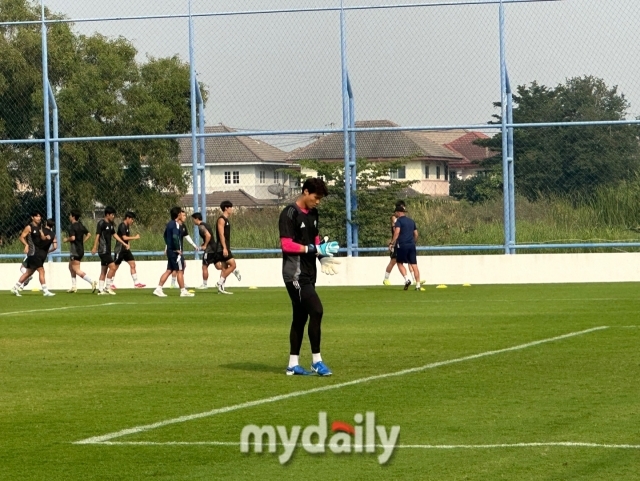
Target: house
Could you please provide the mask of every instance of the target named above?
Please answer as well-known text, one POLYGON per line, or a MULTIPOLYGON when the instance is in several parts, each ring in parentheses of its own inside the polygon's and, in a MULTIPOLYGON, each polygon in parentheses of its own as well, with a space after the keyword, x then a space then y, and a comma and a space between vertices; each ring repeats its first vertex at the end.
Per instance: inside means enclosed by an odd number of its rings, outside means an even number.
MULTIPOLYGON (((373 131, 369 132, 356 132, 356 154, 358 158, 366 158, 372 161, 388 161, 402 159, 410 159, 403 167, 389 174, 399 180, 415 180, 411 188, 419 193, 435 196, 449 196, 449 164, 464 162, 465 158, 461 153, 439 144, 428 137, 426 132, 406 131, 373 131)), ((343 134, 334 133, 321 137, 316 141, 289 154, 287 161, 294 162, 307 159, 338 162, 344 160, 344 149, 343 134)), ((398 125, 388 120, 356 121, 356 128, 398 127, 398 125)), ((314 174, 303 169, 303 173, 310 175, 314 174)))
MULTIPOLYGON (((219 204, 218 197, 229 199, 236 205, 234 198, 238 201, 238 205, 245 204, 249 206, 254 205, 270 204, 287 194, 289 179, 279 169, 292 167, 286 160, 287 153, 258 139, 245 136, 226 136, 222 137, 205 137, 205 175, 207 199, 207 205, 211 207, 219 204)), ((178 140, 180 148, 179 161, 184 170, 190 174, 192 167, 192 138, 183 138, 178 140)), ((205 127, 205 133, 231 133, 236 131, 224 125, 205 127)), ((189 184, 187 195, 182 200, 182 205, 193 205, 193 186, 189 184)))
POLYGON ((476 175, 484 170, 479 164, 480 161, 494 156, 495 152, 490 151, 489 148, 476 145, 474 142, 479 139, 488 139, 488 136, 481 132, 456 129, 443 131, 425 131, 424 133, 427 138, 463 156, 463 160, 449 163, 449 175, 457 177, 458 179, 465 180, 476 175))

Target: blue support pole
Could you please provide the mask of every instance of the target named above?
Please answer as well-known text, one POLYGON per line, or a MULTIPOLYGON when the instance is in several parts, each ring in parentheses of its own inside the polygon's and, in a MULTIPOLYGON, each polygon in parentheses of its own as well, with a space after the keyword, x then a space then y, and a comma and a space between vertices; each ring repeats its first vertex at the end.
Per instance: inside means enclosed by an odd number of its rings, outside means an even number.
MULTIPOLYGON (((509 188, 509 232, 510 236, 509 240, 510 254, 515 254, 516 234, 515 186, 514 169, 514 142, 513 138, 514 130, 511 125, 507 130, 507 158, 508 166, 509 188)), ((507 122, 509 125, 513 124, 513 97, 509 77, 507 72, 506 78, 507 100, 507 122)))
MULTIPOLYGON (((206 161, 205 138, 201 136, 198 140, 199 152, 199 171, 200 177, 201 211, 206 222, 207 203, 206 194, 206 161)), ((204 104, 202 93, 198 84, 196 84, 196 94, 198 106, 198 116, 199 130, 200 134, 205 134, 205 127, 204 104)))
POLYGON ((505 32, 504 29, 504 6, 501 0, 499 8, 499 25, 500 47, 500 67, 501 89, 501 122, 502 144, 503 187, 503 212, 504 234, 504 249, 506 255, 511 253, 509 245, 511 237, 510 226, 510 222, 509 181, 508 149, 507 132, 507 105, 506 82, 505 32))
POLYGON ((348 84, 347 62, 346 55, 346 26, 344 6, 344 0, 341 0, 340 22, 341 42, 341 62, 342 84, 343 122, 344 158, 344 162, 346 222, 346 242, 347 254, 350 258, 353 252, 352 249, 353 244, 352 223, 351 186, 351 170, 349 164, 350 153, 349 138, 349 107, 348 84))
MULTIPOLYGON (((199 211, 198 186, 198 159, 197 130, 198 126, 197 121, 197 111, 196 92, 197 86, 195 70, 194 37, 194 27, 192 13, 192 0, 189 0, 189 14, 188 18, 189 24, 189 52, 190 74, 190 96, 191 118, 192 176, 193 206, 193 212, 199 211)), ((199 245, 199 238, 198 229, 194 227, 193 238, 195 243, 199 245)))
POLYGON ((53 131, 53 137, 54 169, 50 172, 54 177, 54 196, 57 248, 54 253, 55 262, 61 262, 61 256, 61 207, 60 182, 60 165, 59 144, 58 140, 59 136, 59 124, 58 109, 53 90, 49 82, 48 85, 48 97, 51 104, 53 131))
POLYGON ((50 141, 50 124, 49 99, 48 60, 47 33, 47 26, 45 22, 45 11, 44 0, 41 0, 41 23, 42 65, 43 97, 44 121, 45 180, 46 186, 46 212, 47 218, 52 218, 52 185, 50 141))
MULTIPOLYGON (((354 130, 350 130, 349 135, 349 160, 351 188, 351 206, 352 214, 357 211, 358 206, 357 195, 357 177, 356 154, 356 134, 354 130)), ((355 109, 353 92, 350 80, 347 74, 347 85, 349 100, 349 123, 350 129, 355 129, 355 109)), ((358 257, 359 233, 359 227, 357 223, 352 223, 352 255, 358 257)))

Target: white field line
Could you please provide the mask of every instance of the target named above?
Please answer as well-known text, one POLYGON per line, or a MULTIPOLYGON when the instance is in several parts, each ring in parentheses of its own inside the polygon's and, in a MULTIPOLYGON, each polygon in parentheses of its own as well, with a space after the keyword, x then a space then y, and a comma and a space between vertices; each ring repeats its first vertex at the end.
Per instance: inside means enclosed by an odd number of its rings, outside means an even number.
POLYGON ((97 444, 128 435, 135 434, 167 426, 248 408, 316 393, 339 389, 372 381, 405 375, 448 365, 509 352, 517 351, 535 346, 578 336, 602 330, 609 329, 607 325, 584 330, 502 349, 488 351, 459 358, 431 363, 422 366, 389 373, 371 376, 350 381, 281 395, 233 405, 204 412, 180 417, 158 422, 126 429, 119 431, 74 442, 73 444, 97 444))
MULTIPOLYGON (((578 442, 531 442, 529 443, 514 443, 492 444, 470 445, 433 445, 429 444, 413 445, 397 445, 396 448, 403 449, 420 449, 443 450, 470 449, 522 448, 549 447, 567 447, 590 448, 621 449, 640 449, 640 445, 624 444, 609 444, 578 442)), ((141 441, 137 442, 115 441, 105 441, 97 444, 111 445, 148 446, 228 446, 235 447, 240 446, 240 442, 205 441, 187 442, 176 441, 162 442, 155 442, 141 441)), ((382 445, 375 445, 376 448, 386 448, 382 445)), ((284 446, 284 443, 276 443, 276 446, 284 446)), ((302 444, 297 444, 298 447, 302 447, 302 444)))
POLYGON ((81 309, 93 307, 98 307, 120 305, 133 305, 138 303, 133 303, 111 302, 113 303, 108 303, 88 305, 82 305, 62 307, 42 309, 38 309, 17 311, 0 313, 0 316, 4 316, 24 314, 40 312, 47 312, 61 310, 77 309, 81 309))

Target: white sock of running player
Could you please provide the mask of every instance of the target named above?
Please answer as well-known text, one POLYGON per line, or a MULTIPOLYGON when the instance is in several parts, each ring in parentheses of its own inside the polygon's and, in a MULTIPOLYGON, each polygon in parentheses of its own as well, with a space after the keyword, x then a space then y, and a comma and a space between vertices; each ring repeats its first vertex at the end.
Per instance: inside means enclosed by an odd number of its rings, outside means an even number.
POLYGON ((85 276, 81 278, 87 282, 87 283, 92 284, 93 282, 91 278, 87 275, 85 275, 85 276))
POLYGON ((217 283, 219 285, 224 288, 225 280, 224 278, 220 278, 217 283))
POLYGON ((290 358, 288 367, 294 367, 298 365, 299 365, 299 355, 290 355, 290 358))
POLYGON ((181 291, 182 293, 186 293, 189 291, 185 288, 182 288, 181 291))
POLYGON ((388 279, 389 279, 390 275, 390 273, 385 271, 385 280, 388 279))
POLYGON ((99 282, 99 290, 103 290, 104 289, 105 281, 101 280, 99 282))
POLYGON ((132 274, 132 276, 131 276, 134 283, 138 283, 138 278, 137 274, 132 274))
POLYGON ((17 289, 20 289, 18 288, 22 287, 23 284, 19 282, 17 282, 14 287, 17 289))
POLYGON ((314 364, 320 362, 322 362, 322 358, 320 353, 312 353, 312 363, 314 364))
POLYGON ((412 277, 413 282, 415 282, 415 277, 413 271, 410 271, 411 279, 412 277))
POLYGON ((422 284, 420 282, 416 282, 416 288, 420 288, 420 284, 422 284))
POLYGON ((405 282, 411 282, 409 276, 405 276, 404 279, 405 277, 405 282))
POLYGON ((177 285, 177 279, 173 277, 171 279, 171 286, 174 287, 177 285))
POLYGON ((113 278, 107 278, 106 281, 106 289, 110 289, 111 286, 113 282, 113 278))
POLYGON ((203 286, 207 286, 207 282, 209 282, 207 280, 203 280, 203 286))
POLYGON ((71 279, 72 283, 72 287, 74 287, 75 288, 77 284, 77 279, 76 277, 72 277, 71 279))
POLYGON ((42 284, 42 290, 43 292, 47 292, 48 290, 47 286, 46 284, 42 284))

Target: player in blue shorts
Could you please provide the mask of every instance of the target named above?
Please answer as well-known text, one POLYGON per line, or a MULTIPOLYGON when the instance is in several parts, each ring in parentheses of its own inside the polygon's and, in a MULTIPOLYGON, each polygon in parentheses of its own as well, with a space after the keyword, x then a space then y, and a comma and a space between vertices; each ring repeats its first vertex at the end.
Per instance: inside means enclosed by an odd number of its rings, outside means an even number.
POLYGON ((415 222, 406 215, 406 207, 401 204, 397 204, 395 210, 395 214, 397 218, 394 228, 394 235, 392 239, 391 244, 395 247, 397 255, 397 264, 399 269, 405 280, 404 286, 405 291, 412 283, 403 264, 409 264, 412 269, 416 279, 416 291, 425 291, 421 286, 419 269, 417 265, 416 242, 418 238, 418 231, 415 222))
POLYGON ((163 287, 167 279, 171 276, 173 272, 177 272, 177 281, 181 290, 180 297, 194 297, 194 294, 189 292, 185 287, 184 280, 183 237, 181 233, 181 226, 186 219, 186 214, 182 208, 176 206, 171 209, 170 214, 172 219, 166 226, 164 234, 164 238, 166 246, 166 253, 168 261, 167 270, 162 275, 159 281, 158 287, 153 291, 154 295, 160 297, 168 297, 163 291, 163 287))

